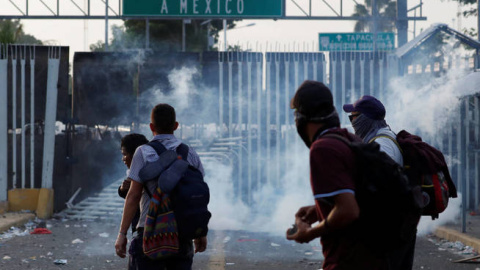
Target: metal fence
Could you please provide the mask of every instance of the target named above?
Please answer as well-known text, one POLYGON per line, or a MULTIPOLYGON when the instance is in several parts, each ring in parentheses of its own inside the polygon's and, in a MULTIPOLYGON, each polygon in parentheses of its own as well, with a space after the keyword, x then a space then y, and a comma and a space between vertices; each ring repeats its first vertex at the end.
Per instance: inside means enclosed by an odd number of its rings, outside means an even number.
MULTIPOLYGON (((234 179, 239 196, 250 202, 253 191, 263 185, 279 186, 279 181, 288 171, 295 170, 299 164, 291 156, 297 156, 304 147, 297 136, 290 107, 290 101, 297 87, 305 80, 317 80, 326 83, 332 91, 337 109, 341 117, 342 126, 349 125, 348 119, 341 109, 343 104, 352 102, 366 94, 373 95, 385 101, 390 78, 401 74, 405 77, 426 76, 423 81, 428 85, 430 77, 441 76, 450 69, 459 68, 473 72, 473 57, 449 57, 445 62, 424 64, 412 63, 398 66, 398 61, 386 52, 332 52, 328 54, 303 52, 268 52, 264 53, 238 52, 219 52, 218 57, 218 121, 219 139, 202 155, 207 156, 214 152, 219 152, 230 157, 229 161, 234 165, 234 179)), ((461 103, 456 120, 451 123, 434 138, 425 135, 424 140, 440 149, 448 158, 450 171, 459 191, 465 195, 465 204, 469 210, 478 207, 479 203, 478 151, 479 147, 479 96, 460 97, 461 103)), ((421 130, 417 130, 418 135, 422 136, 421 130)))
POLYGON ((7 200, 7 189, 12 188, 52 188, 52 182, 55 130, 57 103, 59 68, 61 47, 40 47, 21 45, 0 45, 0 162, 0 201, 7 200), (41 80, 46 65, 48 78, 45 86, 36 88, 41 80), (42 52, 39 63, 37 55, 38 49, 42 52), (42 179, 40 180, 36 173, 40 168, 42 179), (37 144, 44 145, 39 154, 37 144), (36 101, 43 99, 43 103, 40 107, 36 101), (46 110, 38 114, 39 108, 46 110), (44 59, 43 54, 49 55, 44 59))

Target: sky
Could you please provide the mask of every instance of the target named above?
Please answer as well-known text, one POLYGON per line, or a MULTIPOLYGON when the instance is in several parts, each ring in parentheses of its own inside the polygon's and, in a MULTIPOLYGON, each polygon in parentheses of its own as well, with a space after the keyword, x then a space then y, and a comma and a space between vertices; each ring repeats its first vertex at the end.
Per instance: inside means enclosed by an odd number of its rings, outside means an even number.
MULTIPOLYGON (((232 45, 237 45, 254 50, 263 51, 267 49, 274 50, 302 50, 311 51, 316 50, 318 42, 318 33, 352 32, 355 22, 351 21, 277 20, 245 20, 238 23, 236 29, 227 30, 227 44, 232 45)), ((25 32, 51 44, 70 46, 70 58, 73 59, 73 53, 77 51, 89 51, 89 45, 105 39, 105 20, 37 20, 22 20, 25 32)), ((414 29, 417 34, 422 30, 435 23, 444 23, 456 29, 467 27, 476 27, 476 18, 462 18, 456 16, 459 10, 458 3, 450 0, 428 0, 423 2, 423 16, 427 17, 427 21, 417 21, 415 29, 413 21, 409 23, 409 41, 414 37, 414 29)), ((329 11, 327 6, 320 1, 314 1, 314 15, 322 15, 333 16, 333 13, 329 11)), ((37 1, 30 1, 29 8, 30 14, 48 14, 48 10, 37 1)), ((99 15, 105 14, 105 8, 100 0, 91 0, 91 6, 92 14, 99 15)), ((18 14, 17 10, 6 0, 0 0, 0 5, 4 10, 0 10, 0 14, 18 14)), ((286 9, 287 15, 302 15, 301 11, 291 1, 287 0, 286 9)), ((354 0, 345 0, 343 14, 349 15, 353 12, 354 0)), ((63 1, 62 10, 78 14, 78 10, 71 2, 63 1)), ((295 0, 299 5, 308 11, 308 0, 295 0)), ((417 5, 421 0, 408 0, 408 8, 417 5)), ((121 25, 123 21, 115 20, 109 20, 109 27, 113 24, 121 25)), ((118 1, 110 1, 114 10, 118 10, 118 1)), ((45 0, 51 7, 55 7, 55 0, 45 0)), ((223 31, 220 35, 220 48, 223 48, 223 31)), ((82 0, 75 0, 81 8, 82 0)), ((327 0, 332 5, 338 1, 327 0)), ((413 12, 408 14, 413 17, 413 12)))

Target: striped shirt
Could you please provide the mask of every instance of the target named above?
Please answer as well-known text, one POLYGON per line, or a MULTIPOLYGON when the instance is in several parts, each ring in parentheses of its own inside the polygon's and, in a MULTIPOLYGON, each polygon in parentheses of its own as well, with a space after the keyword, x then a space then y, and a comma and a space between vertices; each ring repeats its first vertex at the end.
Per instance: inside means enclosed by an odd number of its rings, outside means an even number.
MULTIPOLYGON (((129 178, 145 186, 150 192, 152 195, 156 187, 156 181, 149 181, 147 182, 139 178, 139 171, 144 167, 147 162, 154 162, 159 159, 156 151, 149 145, 145 144, 137 148, 133 157, 128 177, 129 178)), ((150 141, 158 141, 162 143, 167 150, 176 150, 178 146, 183 142, 178 139, 172 134, 158 134, 150 141)), ((144 227, 144 224, 150 201, 149 195, 143 190, 140 202, 140 219, 137 228, 144 227)), ((197 153, 189 146, 189 150, 187 160, 192 166, 196 168, 204 175, 204 171, 203 166, 197 153)))

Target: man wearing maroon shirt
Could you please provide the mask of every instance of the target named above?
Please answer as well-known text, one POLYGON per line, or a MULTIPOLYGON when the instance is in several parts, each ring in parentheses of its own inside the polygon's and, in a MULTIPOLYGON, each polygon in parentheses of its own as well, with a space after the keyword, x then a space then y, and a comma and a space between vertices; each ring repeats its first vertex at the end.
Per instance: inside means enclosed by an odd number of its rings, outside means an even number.
POLYGON ((294 111, 297 132, 310 150, 310 179, 315 205, 300 208, 295 216, 296 230, 287 230, 287 239, 302 243, 307 243, 316 238, 321 238, 321 242, 325 259, 323 265, 323 270, 344 269, 389 269, 384 255, 373 251, 368 247, 366 238, 361 233, 357 224, 360 210, 355 197, 354 173, 355 169, 355 163, 354 156, 350 148, 343 142, 337 139, 324 136, 328 134, 335 134, 346 138, 351 141, 360 141, 360 139, 345 129, 341 129, 338 115, 333 104, 333 98, 329 89, 322 83, 314 81, 305 81, 298 89, 291 102, 291 106, 294 111), (316 225, 312 226, 315 222, 320 222, 316 225))

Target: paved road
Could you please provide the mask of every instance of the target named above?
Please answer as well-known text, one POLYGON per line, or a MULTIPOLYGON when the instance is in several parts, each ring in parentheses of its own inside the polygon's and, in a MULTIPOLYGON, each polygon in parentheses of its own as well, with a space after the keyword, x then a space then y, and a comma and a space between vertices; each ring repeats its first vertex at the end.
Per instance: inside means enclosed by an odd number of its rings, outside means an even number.
MULTIPOLYGON (((126 269, 126 260, 114 256, 114 242, 118 228, 118 222, 100 222, 48 220, 48 228, 53 233, 49 235, 29 235, 8 237, 8 235, 1 236, 0 243, 0 269, 16 270, 30 269, 34 270, 67 269, 81 270, 94 269, 126 269), (66 265, 54 265, 56 259, 67 259, 66 265)), ((280 236, 272 236, 262 233, 258 233, 238 231, 212 231, 209 236, 209 249, 204 253, 196 255, 193 268, 205 270, 256 269, 264 270, 269 269, 321 269, 321 251, 318 245, 300 245, 285 240, 280 236)), ((467 256, 456 254, 459 250, 451 247, 453 243, 442 243, 436 239, 424 237, 420 237, 417 243, 415 263, 414 269, 452 270, 480 270, 480 264, 460 264, 451 262, 467 256)))

